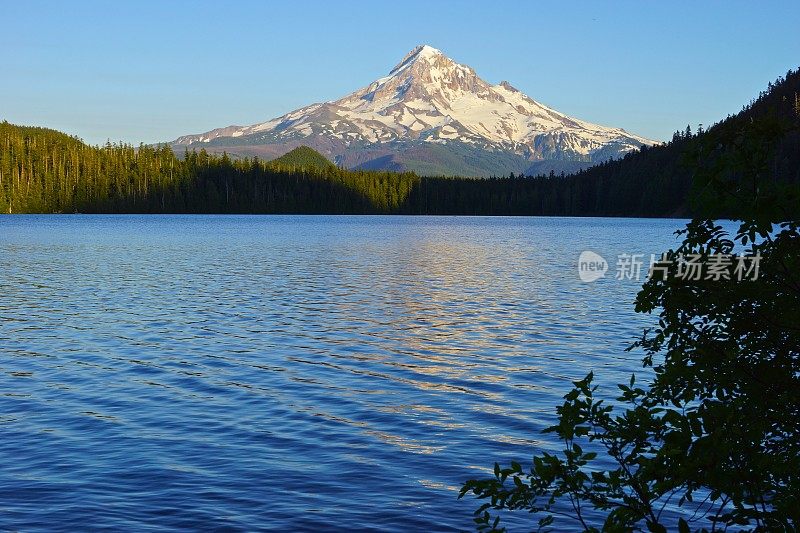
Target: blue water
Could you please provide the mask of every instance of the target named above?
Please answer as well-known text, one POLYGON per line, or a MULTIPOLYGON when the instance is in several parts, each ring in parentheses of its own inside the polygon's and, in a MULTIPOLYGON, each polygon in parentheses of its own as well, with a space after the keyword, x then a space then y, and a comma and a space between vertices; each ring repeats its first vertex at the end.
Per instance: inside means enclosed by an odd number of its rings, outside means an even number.
MULTIPOLYGON (((470 529, 475 500, 455 500, 462 481, 489 473, 494 461, 529 460, 535 449, 559 449, 551 435, 542 435, 570 382, 593 369, 611 395, 632 370, 640 371, 639 354, 622 351, 653 318, 634 314, 631 304, 641 282, 613 279, 617 253, 655 253, 674 245, 677 220, 532 218, 213 216, 5 216, 0 224, 0 530, 329 529, 427 531, 470 529), (612 266, 605 279, 585 284, 578 278, 577 257, 586 248, 602 254, 612 266)), ((532 525, 524 515, 509 520, 509 525, 532 525)))

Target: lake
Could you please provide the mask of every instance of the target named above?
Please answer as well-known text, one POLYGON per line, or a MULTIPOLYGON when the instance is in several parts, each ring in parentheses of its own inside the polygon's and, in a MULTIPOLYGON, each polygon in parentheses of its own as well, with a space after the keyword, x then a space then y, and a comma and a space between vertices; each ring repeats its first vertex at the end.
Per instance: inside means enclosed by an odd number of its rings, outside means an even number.
MULTIPOLYGON (((441 531, 471 529, 476 499, 455 500, 462 481, 489 474, 495 461, 529 461, 535 449, 559 450, 553 435, 542 435, 572 381, 593 370, 602 389, 615 396, 617 384, 641 369, 640 354, 623 351, 655 318, 634 314, 632 304, 653 254, 674 246, 683 221, 639 219, 325 216, 51 216, 0 216, 0 530, 324 529, 441 531), (609 262, 606 277, 587 284, 578 275, 578 255, 593 250, 609 262), (645 254, 641 281, 614 278, 618 254, 645 254)), ((534 526, 524 514, 507 523, 534 526)))

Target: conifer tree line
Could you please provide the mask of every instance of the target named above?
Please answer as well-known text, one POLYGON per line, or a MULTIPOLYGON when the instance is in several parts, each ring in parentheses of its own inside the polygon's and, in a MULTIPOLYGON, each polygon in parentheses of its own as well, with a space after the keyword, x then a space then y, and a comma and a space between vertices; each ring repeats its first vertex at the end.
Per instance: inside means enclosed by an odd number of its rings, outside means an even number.
POLYGON ((203 150, 187 152, 179 159, 168 146, 109 144, 94 148, 77 139, 49 129, 17 126, 5 122, 0 125, 0 213, 51 213, 55 212, 112 213, 374 213, 395 211, 419 178, 411 174, 346 171, 334 167, 323 169, 287 166, 262 162, 256 159, 233 160, 225 154, 221 156, 210 155, 203 150))
MULTIPOLYGON (((253 159, 234 160, 226 154, 212 155, 203 150, 176 155, 168 146, 113 144, 90 146, 76 138, 50 129, 0 123, 0 213, 267 213, 508 215, 627 216, 689 216, 692 208, 687 200, 692 184, 692 157, 710 144, 749 121, 796 121, 800 96, 800 68, 773 83, 742 111, 708 128, 676 132, 669 143, 639 150, 568 176, 514 176, 487 179, 420 177, 410 172, 400 173, 341 169, 330 165, 319 166, 253 159)), ((774 180, 800 185, 800 134, 795 130, 783 137, 771 166, 774 180)))

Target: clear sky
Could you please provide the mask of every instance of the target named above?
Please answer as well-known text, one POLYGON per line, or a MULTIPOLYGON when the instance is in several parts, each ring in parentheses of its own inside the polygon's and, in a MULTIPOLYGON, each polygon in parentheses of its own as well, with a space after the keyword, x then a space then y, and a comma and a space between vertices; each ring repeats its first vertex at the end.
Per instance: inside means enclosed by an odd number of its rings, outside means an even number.
POLYGON ((0 1, 0 118, 16 123, 53 127, 98 144, 106 141, 157 142, 232 124, 244 125, 261 122, 313 102, 336 99, 384 75, 417 44, 430 44, 459 62, 470 65, 490 84, 505 80, 538 101, 578 118, 613 126, 659 140, 667 140, 676 129, 711 123, 739 110, 773 79, 800 65, 800 1, 548 1, 310 1, 81 1, 0 1))

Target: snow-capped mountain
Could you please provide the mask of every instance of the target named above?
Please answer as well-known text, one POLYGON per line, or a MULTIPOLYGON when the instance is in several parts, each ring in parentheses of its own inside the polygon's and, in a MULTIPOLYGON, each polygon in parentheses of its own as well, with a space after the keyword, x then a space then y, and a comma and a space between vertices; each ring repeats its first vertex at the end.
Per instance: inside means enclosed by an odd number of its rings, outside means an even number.
POLYGON ((653 141, 631 134, 622 129, 596 125, 565 115, 530 98, 504 81, 497 85, 491 85, 479 77, 472 68, 455 62, 436 49, 425 45, 413 49, 386 76, 339 100, 310 105, 269 121, 244 127, 232 126, 178 138, 171 144, 182 147, 210 149, 243 155, 279 155, 303 143, 315 148, 341 164, 354 167, 430 170, 448 173, 499 174, 526 169, 537 162, 558 160, 589 163, 619 156, 653 141))

